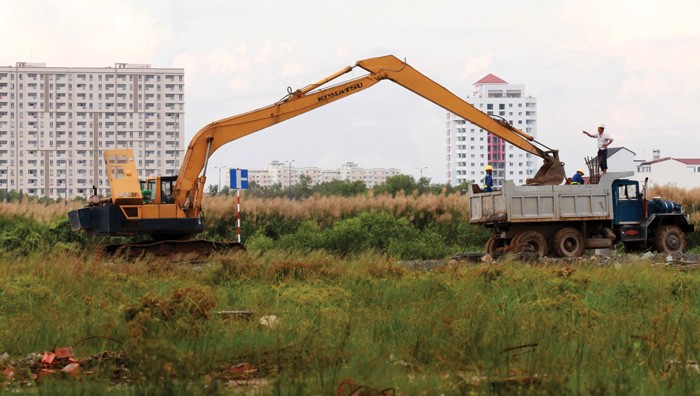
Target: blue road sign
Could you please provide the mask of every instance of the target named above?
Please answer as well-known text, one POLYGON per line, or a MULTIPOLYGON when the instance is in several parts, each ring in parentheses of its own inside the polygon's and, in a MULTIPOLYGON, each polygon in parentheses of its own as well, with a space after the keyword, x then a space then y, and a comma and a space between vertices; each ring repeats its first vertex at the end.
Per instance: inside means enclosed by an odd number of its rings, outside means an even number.
POLYGON ((248 189, 248 169, 236 169, 232 168, 228 171, 230 171, 230 188, 235 189, 248 189))

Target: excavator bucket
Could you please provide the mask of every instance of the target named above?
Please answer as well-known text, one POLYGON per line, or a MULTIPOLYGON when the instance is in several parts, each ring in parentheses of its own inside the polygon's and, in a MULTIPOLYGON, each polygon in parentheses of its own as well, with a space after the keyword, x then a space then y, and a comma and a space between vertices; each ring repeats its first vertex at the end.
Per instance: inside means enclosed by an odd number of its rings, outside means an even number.
POLYGON ((546 152, 546 155, 542 157, 544 162, 533 178, 525 180, 527 185, 557 185, 562 184, 566 177, 566 174, 564 170, 564 164, 559 160, 557 150, 546 152))

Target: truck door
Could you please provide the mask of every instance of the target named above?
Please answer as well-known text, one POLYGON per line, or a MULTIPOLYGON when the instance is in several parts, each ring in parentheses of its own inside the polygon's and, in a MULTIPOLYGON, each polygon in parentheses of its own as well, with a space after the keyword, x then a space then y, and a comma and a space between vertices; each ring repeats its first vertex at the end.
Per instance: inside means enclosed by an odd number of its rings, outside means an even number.
POLYGON ((639 186, 638 182, 630 180, 614 180, 612 189, 613 195, 613 206, 614 224, 640 224, 643 219, 643 201, 639 190, 639 186))

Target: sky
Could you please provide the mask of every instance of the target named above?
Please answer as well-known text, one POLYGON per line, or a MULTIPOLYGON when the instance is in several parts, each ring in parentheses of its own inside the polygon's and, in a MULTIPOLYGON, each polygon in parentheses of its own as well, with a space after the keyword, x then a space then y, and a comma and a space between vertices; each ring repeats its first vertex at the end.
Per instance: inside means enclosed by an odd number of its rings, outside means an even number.
MULTIPOLYGON (((288 87, 302 88, 362 59, 391 54, 408 62, 411 66, 463 98, 473 92, 473 84, 490 72, 511 83, 524 84, 527 95, 538 98, 537 140, 558 151, 568 174, 585 167, 583 157, 596 155, 595 140, 582 135, 581 130, 593 132, 601 122, 614 140, 612 147, 624 147, 636 153, 636 159, 650 159, 654 149, 660 149, 662 157, 699 158, 700 114, 700 1, 501 0, 496 2, 387 0, 350 2, 305 0, 291 2, 234 0, 164 1, 0 0, 0 37, 4 37, 0 65, 13 65, 17 62, 39 62, 51 67, 113 67, 115 63, 147 63, 154 67, 172 67, 185 69, 185 147, 199 129, 214 121, 270 105, 285 96, 288 87)), ((293 166, 335 168, 351 160, 363 168, 392 167, 417 178, 420 171, 434 183, 446 183, 445 110, 388 81, 382 81, 374 87, 230 143, 213 154, 209 164, 208 181, 218 180, 217 166, 263 169, 270 160, 294 161, 293 166)), ((365 74, 355 67, 347 79, 365 74)))

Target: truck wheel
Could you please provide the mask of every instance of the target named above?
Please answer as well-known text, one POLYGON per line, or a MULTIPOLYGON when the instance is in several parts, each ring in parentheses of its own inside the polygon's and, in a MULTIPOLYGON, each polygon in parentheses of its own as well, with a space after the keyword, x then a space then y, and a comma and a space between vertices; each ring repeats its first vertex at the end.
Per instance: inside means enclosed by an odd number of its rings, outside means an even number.
POLYGON ((511 240, 511 245, 528 245, 532 247, 535 253, 540 257, 545 256, 548 250, 548 246, 545 238, 540 232, 536 231, 526 231, 517 235, 511 240))
POLYGON ((555 252, 559 257, 566 258, 580 257, 583 253, 585 249, 584 238, 581 232, 574 228, 568 227, 560 230, 554 235, 553 242, 553 247, 555 252))
POLYGON ((656 248, 659 253, 683 253, 686 249, 686 235, 679 227, 672 225, 666 225, 658 228, 655 234, 655 244, 656 248))

